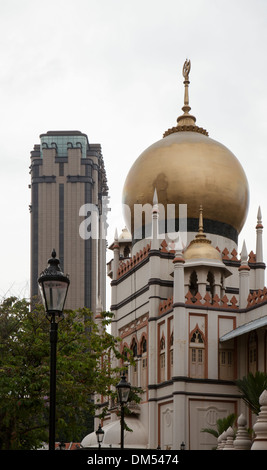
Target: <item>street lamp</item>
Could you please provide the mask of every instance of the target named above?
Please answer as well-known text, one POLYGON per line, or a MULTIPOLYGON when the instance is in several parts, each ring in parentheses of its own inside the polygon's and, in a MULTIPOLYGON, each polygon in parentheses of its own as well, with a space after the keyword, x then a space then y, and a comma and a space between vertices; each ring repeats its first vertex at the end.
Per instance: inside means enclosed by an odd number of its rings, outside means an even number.
POLYGON ((116 386, 118 395, 119 402, 121 406, 121 447, 123 450, 124 446, 124 407, 127 402, 128 402, 129 394, 131 389, 131 385, 126 380, 125 372, 124 371, 120 381, 116 386))
POLYGON ((50 322, 50 403, 49 430, 49 450, 55 450, 55 419, 56 397, 56 351, 57 347, 58 321, 63 318, 63 311, 70 282, 68 276, 64 275, 61 270, 59 264, 59 259, 57 259, 55 250, 53 249, 51 257, 48 261, 48 266, 40 275, 38 279, 39 288, 47 317, 50 322))
POLYGON ((97 441, 99 446, 100 449, 101 447, 101 443, 103 442, 104 436, 104 431, 99 423, 99 426, 97 430, 95 432, 97 437, 97 441))

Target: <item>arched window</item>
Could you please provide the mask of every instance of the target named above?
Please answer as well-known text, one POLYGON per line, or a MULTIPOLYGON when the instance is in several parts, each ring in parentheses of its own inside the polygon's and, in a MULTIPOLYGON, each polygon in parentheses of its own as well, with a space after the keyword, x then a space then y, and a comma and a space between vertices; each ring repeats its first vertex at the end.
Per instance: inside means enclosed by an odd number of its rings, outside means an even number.
POLYGON ((125 246, 123 254, 124 258, 128 258, 130 255, 130 250, 129 246, 125 246))
POLYGON ((189 353, 190 359, 190 377, 195 378, 205 378, 205 345, 203 333, 197 328, 191 333, 190 340, 190 349, 189 353))
POLYGON ((248 341, 248 371, 254 374, 257 370, 257 350, 258 348, 257 333, 254 331, 249 334, 248 341))
POLYGON ((172 378, 173 374, 173 330, 170 336, 169 343, 169 365, 170 377, 168 378, 172 378))
POLYGON ((137 356, 137 343, 135 338, 134 337, 131 344, 131 348, 133 355, 133 357, 136 358, 137 356))
POLYGON ((190 276, 189 285, 189 290, 193 297, 194 296, 195 296, 198 291, 198 280, 197 275, 195 271, 193 271, 190 276))
POLYGON ((209 271, 207 277, 207 289, 210 293, 211 299, 213 299, 214 295, 214 275, 213 273, 209 271))
POLYGON ((165 338, 163 334, 160 341, 160 345, 159 364, 159 381, 161 382, 165 381, 165 338))
POLYGON ((145 337, 143 336, 142 340, 141 341, 141 387, 144 388, 147 386, 147 342, 145 337))
POLYGON ((146 353, 147 353, 147 342, 144 336, 141 343, 141 351, 142 355, 146 353))
POLYGON ((132 367, 132 375, 131 379, 133 387, 134 386, 138 386, 138 370, 137 351, 137 343, 135 338, 133 338, 131 345, 131 349, 135 362, 135 363, 132 367))
POLYGON ((190 342, 193 343, 203 343, 203 339, 202 335, 198 329, 196 329, 192 335, 191 338, 190 342))

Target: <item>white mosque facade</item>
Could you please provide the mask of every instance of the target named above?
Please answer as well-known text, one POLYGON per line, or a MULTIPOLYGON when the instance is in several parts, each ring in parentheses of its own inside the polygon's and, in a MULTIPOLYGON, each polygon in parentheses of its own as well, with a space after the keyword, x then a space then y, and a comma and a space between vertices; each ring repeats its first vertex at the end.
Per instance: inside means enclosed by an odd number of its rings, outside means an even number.
MULTIPOLYGON (((183 71, 185 91, 183 113, 177 120, 177 125, 165 133, 163 138, 144 151, 130 169, 123 190, 124 211, 126 227, 110 247, 114 257, 108 264, 108 274, 111 279, 111 310, 114 315, 112 334, 121 338, 121 348, 131 348, 136 364, 127 367, 127 378, 130 383, 143 389, 141 404, 133 406, 129 426, 134 432, 125 432, 125 447, 173 449, 178 450, 183 442, 187 449, 210 449, 216 445, 216 438, 200 431, 204 428, 216 428, 216 420, 234 413, 239 416, 242 412, 251 428, 254 421, 234 382, 251 372, 267 370, 267 290, 264 277, 265 265, 263 259, 263 230, 261 210, 255 215, 256 235, 256 247, 248 251, 244 242, 238 250, 238 236, 246 220, 249 201, 249 190, 246 175, 238 160, 229 149, 209 137, 207 131, 196 125, 196 120, 190 113, 188 94, 190 62, 186 61, 183 71), (146 218, 134 217, 134 210, 146 204, 146 218)), ((112 409, 102 424, 105 431, 104 445, 119 446, 119 419, 112 409)), ((94 433, 84 438, 83 445, 94 445, 94 433)))

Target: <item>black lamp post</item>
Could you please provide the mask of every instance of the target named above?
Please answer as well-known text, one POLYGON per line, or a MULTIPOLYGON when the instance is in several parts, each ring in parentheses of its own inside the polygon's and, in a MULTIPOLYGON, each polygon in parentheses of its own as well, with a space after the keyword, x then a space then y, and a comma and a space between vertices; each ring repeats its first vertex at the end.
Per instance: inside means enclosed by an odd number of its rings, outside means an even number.
POLYGON ((124 407, 127 402, 128 402, 130 390, 131 390, 131 385, 126 380, 125 372, 124 371, 120 381, 116 386, 118 395, 119 402, 121 406, 121 447, 123 450, 124 446, 124 407))
POLYGON ((53 249, 51 257, 48 261, 48 266, 40 275, 38 279, 39 287, 47 317, 50 322, 50 403, 49 430, 49 450, 55 450, 55 420, 56 398, 56 353, 57 345, 58 323, 63 317, 63 311, 68 289, 70 282, 68 276, 64 275, 61 270, 59 264, 59 259, 57 259, 55 250, 53 249))
POLYGON ((101 443, 103 442, 104 436, 104 431, 99 423, 99 426, 97 430, 95 432, 97 437, 97 441, 99 446, 100 449, 101 447, 101 443))

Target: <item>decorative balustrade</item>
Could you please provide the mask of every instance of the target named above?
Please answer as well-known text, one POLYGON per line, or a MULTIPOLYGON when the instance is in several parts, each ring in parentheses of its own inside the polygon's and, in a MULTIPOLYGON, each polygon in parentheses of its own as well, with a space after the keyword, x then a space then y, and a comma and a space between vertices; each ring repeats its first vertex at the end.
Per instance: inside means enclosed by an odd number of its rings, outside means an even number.
POLYGON ((216 294, 212 297, 207 291, 203 299, 201 295, 198 291, 194 296, 189 290, 185 297, 187 299, 185 302, 186 305, 191 305, 198 306, 215 308, 232 309, 238 309, 238 302, 235 296, 233 296, 230 300, 225 294, 220 300, 220 297, 216 294))
POLYGON ((260 289, 249 294, 247 301, 248 301, 247 306, 247 308, 252 307, 256 305, 260 304, 267 301, 267 289, 265 286, 262 290, 260 289))
POLYGON ((217 443, 217 450, 267 450, 267 390, 264 390, 259 398, 260 410, 253 428, 254 433, 251 441, 251 438, 247 429, 247 421, 242 413, 237 420, 237 428, 236 432, 230 427, 220 435, 218 436, 217 443))
MULTIPOLYGON (((226 309, 238 309, 238 301, 234 295, 229 299, 225 294, 221 299, 217 294, 212 297, 207 291, 203 299, 198 291, 194 296, 189 290, 185 296, 185 305, 191 305, 205 307, 219 308, 226 309)), ((255 291, 251 294, 249 294, 247 308, 260 304, 267 301, 267 287, 263 287, 265 288, 262 290, 255 291)), ((160 301, 158 313, 160 315, 167 312, 172 309, 173 301, 173 297, 171 297, 161 302, 160 301)))
POLYGON ((151 244, 147 244, 143 249, 138 252, 131 258, 130 258, 126 261, 121 261, 117 273, 117 277, 118 279, 126 273, 127 273, 136 266, 147 257, 151 247, 151 244))
MULTIPOLYGON (((190 305, 194 306, 215 308, 226 309, 230 309, 234 310, 238 309, 238 302, 235 296, 230 299, 225 295, 220 299, 218 295, 216 295, 212 298, 208 291, 203 298, 198 291, 194 296, 189 290, 185 297, 185 305, 190 305)), ((164 314, 172 310, 173 306, 173 296, 167 299, 160 302, 158 310, 158 315, 164 314)))
POLYGON ((168 311, 172 310, 173 306, 173 297, 171 297, 167 299, 162 301, 159 305, 158 314, 161 315, 168 312, 168 311))

